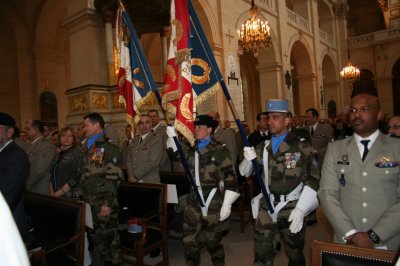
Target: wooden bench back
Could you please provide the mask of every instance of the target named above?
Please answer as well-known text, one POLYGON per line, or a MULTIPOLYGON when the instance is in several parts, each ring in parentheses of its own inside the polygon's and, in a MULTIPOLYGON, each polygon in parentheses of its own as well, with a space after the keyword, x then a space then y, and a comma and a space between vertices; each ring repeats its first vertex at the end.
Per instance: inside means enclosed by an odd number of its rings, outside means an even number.
POLYGON ((167 206, 167 186, 164 184, 140 183, 122 182, 119 188, 118 194, 118 198, 120 209, 120 224, 125 224, 131 218, 144 218, 152 216, 151 222, 165 226, 167 226, 166 222, 167 206))
POLYGON ((398 256, 395 252, 355 247, 355 246, 332 243, 323 242, 314 240, 312 250, 312 266, 335 266, 339 265, 366 266, 384 266, 395 265, 395 261, 398 256))
POLYGON ((160 174, 160 179, 161 183, 166 184, 175 184, 177 189, 177 193, 178 197, 186 194, 190 193, 190 183, 185 173, 177 172, 169 172, 161 171, 160 174))
MULTIPOLYGON (((31 236, 45 246, 48 244, 49 249, 56 249, 57 246, 61 246, 65 243, 69 242, 76 245, 67 247, 69 253, 72 253, 79 265, 83 265, 83 254, 85 230, 85 205, 83 202, 79 202, 72 200, 52 197, 45 195, 27 192, 24 199, 25 208, 29 219, 31 236)), ((50 250, 45 250, 46 252, 50 250)))

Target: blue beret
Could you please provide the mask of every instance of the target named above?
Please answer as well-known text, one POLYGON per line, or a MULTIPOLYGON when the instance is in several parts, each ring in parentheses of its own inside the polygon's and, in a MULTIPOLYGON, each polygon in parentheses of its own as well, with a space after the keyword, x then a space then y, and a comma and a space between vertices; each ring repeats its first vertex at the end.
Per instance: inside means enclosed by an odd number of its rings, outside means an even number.
POLYGON ((268 99, 266 103, 266 111, 267 113, 272 112, 280 112, 285 113, 289 112, 289 108, 288 101, 283 99, 268 99))
POLYGON ((11 116, 5 113, 1 112, 0 113, 0 125, 11 127, 14 127, 16 123, 14 118, 11 116))

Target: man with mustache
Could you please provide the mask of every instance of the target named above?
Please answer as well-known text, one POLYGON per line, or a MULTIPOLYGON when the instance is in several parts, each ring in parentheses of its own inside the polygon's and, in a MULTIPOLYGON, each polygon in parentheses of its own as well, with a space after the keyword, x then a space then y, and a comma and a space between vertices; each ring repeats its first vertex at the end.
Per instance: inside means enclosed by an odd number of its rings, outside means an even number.
POLYGON ((323 165, 320 186, 318 194, 322 208, 334 228, 334 242, 345 243, 359 247, 387 249, 397 251, 400 245, 400 174, 399 170, 400 152, 400 141, 383 134, 378 130, 378 122, 383 115, 380 106, 379 100, 377 96, 365 93, 361 93, 352 97, 351 101, 349 118, 354 132, 353 136, 330 143, 328 147, 323 165))

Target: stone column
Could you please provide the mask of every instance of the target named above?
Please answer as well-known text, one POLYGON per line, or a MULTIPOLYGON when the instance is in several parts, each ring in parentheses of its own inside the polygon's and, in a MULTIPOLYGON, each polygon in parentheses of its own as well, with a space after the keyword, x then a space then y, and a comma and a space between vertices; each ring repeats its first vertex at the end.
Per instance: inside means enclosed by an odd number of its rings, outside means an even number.
POLYGON ((75 1, 68 1, 68 13, 63 24, 69 32, 70 60, 70 66, 71 88, 78 87, 90 84, 107 85, 107 68, 105 52, 104 26, 100 16, 93 7, 83 5, 79 6, 75 1))
POLYGON ((170 33, 169 32, 169 27, 164 26, 163 30, 160 34, 161 40, 161 64, 162 75, 164 75, 168 57, 168 52, 167 47, 168 49, 167 40, 168 38, 170 33))
POLYGON ((108 20, 109 21, 105 21, 105 34, 106 54, 107 71, 108 75, 108 85, 114 85, 116 84, 116 80, 114 64, 114 53, 113 38, 113 34, 112 21, 108 20))

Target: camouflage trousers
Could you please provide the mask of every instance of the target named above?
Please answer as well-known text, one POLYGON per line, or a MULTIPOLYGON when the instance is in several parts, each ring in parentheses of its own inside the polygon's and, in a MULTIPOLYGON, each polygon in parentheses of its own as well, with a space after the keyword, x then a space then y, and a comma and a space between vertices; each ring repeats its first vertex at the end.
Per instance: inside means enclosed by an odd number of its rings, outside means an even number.
POLYGON ((111 209, 111 214, 106 217, 101 216, 100 213, 101 205, 91 205, 92 210, 93 222, 93 230, 90 231, 90 236, 93 242, 94 248, 95 251, 101 254, 103 260, 107 263, 113 265, 122 265, 121 246, 119 236, 117 231, 118 219, 118 207, 116 206, 111 209))
POLYGON ((254 240, 255 257, 254 258, 254 265, 260 265, 272 266, 273 264, 274 258, 276 251, 275 247, 281 236, 284 248, 289 260, 288 266, 305 266, 305 258, 303 252, 305 237, 305 224, 298 234, 292 234, 289 230, 290 221, 288 223, 288 218, 292 210, 296 205, 297 201, 288 203, 278 214, 278 219, 276 223, 272 222, 272 221, 266 210, 266 204, 264 200, 262 200, 256 223, 256 230, 254 240))
POLYGON ((223 223, 219 221, 220 204, 213 204, 213 202, 219 202, 215 198, 211 203, 208 210, 208 216, 203 217, 199 206, 197 202, 188 200, 187 206, 184 211, 183 237, 184 253, 186 264, 191 266, 200 265, 200 249, 204 246, 206 247, 211 257, 213 265, 219 266, 224 264, 225 255, 223 246, 221 242, 223 235, 223 223))

